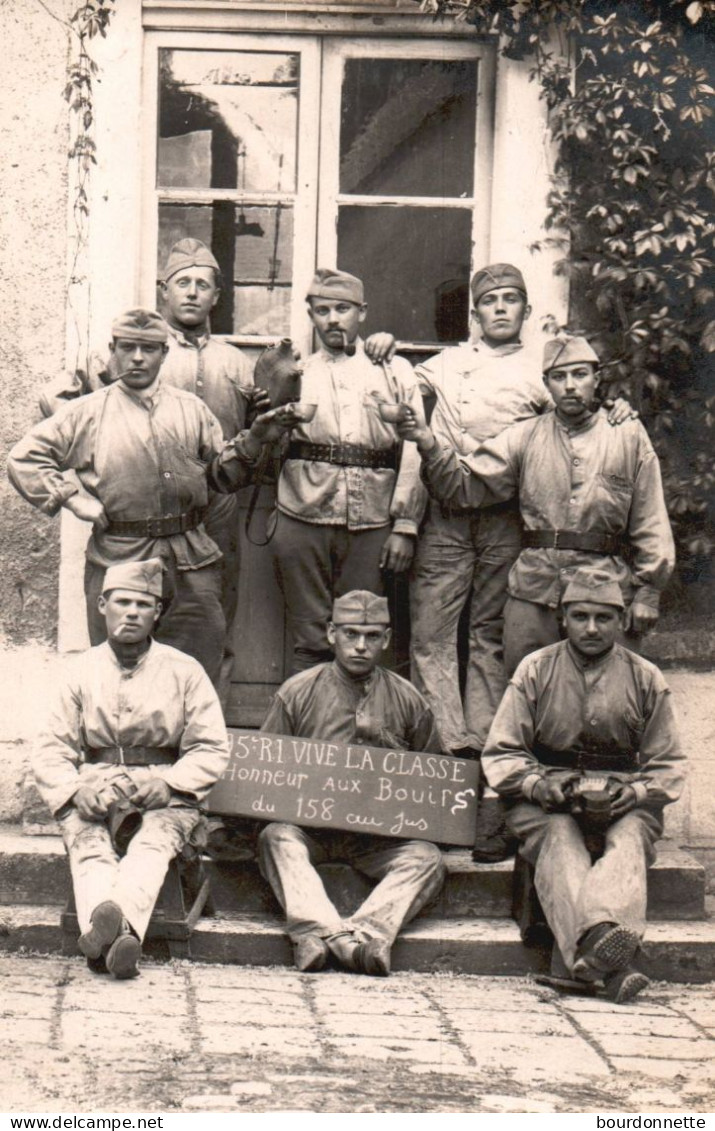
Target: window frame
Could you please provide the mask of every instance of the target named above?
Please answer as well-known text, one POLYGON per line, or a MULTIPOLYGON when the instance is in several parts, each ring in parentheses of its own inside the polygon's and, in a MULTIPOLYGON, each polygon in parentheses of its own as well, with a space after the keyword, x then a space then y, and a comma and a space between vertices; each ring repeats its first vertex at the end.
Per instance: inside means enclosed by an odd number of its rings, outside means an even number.
MULTIPOLYGON (((143 74, 143 105, 146 109, 142 156, 142 236, 140 290, 143 302, 153 308, 156 301, 159 208, 162 203, 207 204, 217 200, 228 200, 247 207, 282 202, 293 207, 294 234, 289 335, 304 350, 310 348, 311 328, 303 300, 313 274, 318 206, 318 133, 311 129, 319 115, 321 49, 318 37, 232 32, 223 33, 149 32, 144 34, 143 74), (297 132, 297 156, 295 191, 276 192, 251 190, 162 188, 157 185, 159 99, 159 51, 184 49, 194 51, 282 53, 300 54, 300 77, 297 132)), ((234 334, 219 336, 224 340, 249 348, 270 345, 279 335, 234 334)))
MULTIPOLYGON (((490 239, 494 104, 496 55, 493 45, 481 40, 448 40, 426 37, 415 40, 396 37, 353 39, 337 36, 324 41, 321 110, 320 197, 318 216, 318 261, 329 265, 337 261, 338 211, 342 204, 368 207, 453 208, 472 212, 470 267, 470 278, 476 269, 488 260, 490 239), (383 193, 365 194, 342 193, 339 186, 340 156, 341 95, 345 60, 361 58, 454 61, 477 61, 476 115, 474 145, 473 192, 471 197, 410 196, 383 193)), ((399 349, 412 354, 432 355, 449 343, 436 341, 417 342, 399 340, 399 349)))

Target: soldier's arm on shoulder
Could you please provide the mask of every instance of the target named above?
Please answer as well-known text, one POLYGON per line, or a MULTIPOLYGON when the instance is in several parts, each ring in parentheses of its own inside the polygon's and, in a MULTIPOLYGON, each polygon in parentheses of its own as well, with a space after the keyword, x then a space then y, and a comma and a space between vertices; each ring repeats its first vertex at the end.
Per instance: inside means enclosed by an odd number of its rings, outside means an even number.
POLYGON ((39 408, 45 418, 52 415, 66 404, 111 383, 115 378, 110 360, 106 361, 100 354, 94 352, 89 356, 87 369, 77 367, 73 373, 65 372, 47 382, 41 391, 39 398, 39 408))
POLYGON ((156 776, 163 778, 174 792, 190 796, 201 801, 225 770, 229 759, 228 739, 223 715, 217 694, 204 670, 197 662, 187 665, 187 670, 177 675, 177 694, 183 694, 184 727, 180 742, 180 757, 172 766, 157 768, 156 776))

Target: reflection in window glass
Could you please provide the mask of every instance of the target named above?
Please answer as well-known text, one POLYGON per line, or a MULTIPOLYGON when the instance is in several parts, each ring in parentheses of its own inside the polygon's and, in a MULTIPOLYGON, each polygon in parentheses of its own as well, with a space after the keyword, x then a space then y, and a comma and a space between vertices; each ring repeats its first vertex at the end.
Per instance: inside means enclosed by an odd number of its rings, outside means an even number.
POLYGON ((227 188, 239 191, 295 191, 296 177, 299 55, 285 53, 160 50, 159 140, 157 182, 159 187, 206 188, 227 188))
POLYGON ((282 335, 289 331, 292 269, 293 225, 293 208, 283 205, 244 206, 228 201, 216 201, 205 205, 164 203, 159 208, 159 234, 158 279, 171 247, 179 239, 190 236, 201 240, 211 248, 221 268, 223 284, 221 297, 212 315, 212 331, 221 334, 282 335))
POLYGON ((346 60, 342 96, 340 154, 340 191, 344 193, 459 197, 472 195, 476 113, 477 61, 444 61, 365 58, 346 60))
POLYGON ((468 338, 469 301, 468 288, 470 264, 472 213, 467 209, 344 206, 339 209, 338 231, 339 267, 360 276, 365 284, 368 313, 364 334, 386 329, 402 340, 420 342, 454 342, 468 338))

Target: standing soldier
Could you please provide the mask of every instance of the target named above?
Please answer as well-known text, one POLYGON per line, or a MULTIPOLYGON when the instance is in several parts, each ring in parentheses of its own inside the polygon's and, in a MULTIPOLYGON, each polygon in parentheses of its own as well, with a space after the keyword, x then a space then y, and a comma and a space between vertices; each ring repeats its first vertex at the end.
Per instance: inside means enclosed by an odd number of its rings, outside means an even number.
MULTIPOLYGON (((198 395, 218 420, 225 440, 230 440, 246 427, 246 411, 253 394, 252 364, 242 351, 210 334, 210 316, 220 297, 221 275, 217 261, 208 247, 197 239, 187 238, 179 241, 172 247, 163 272, 162 291, 168 330, 168 353, 162 367, 162 382, 198 395)), ((211 491, 204 523, 206 532, 221 550, 221 599, 226 625, 226 631, 219 690, 224 706, 228 693, 234 657, 233 640, 238 588, 239 552, 239 516, 236 496, 211 491)), ((102 387, 114 379, 113 366, 94 358, 87 373, 80 371, 52 382, 43 391, 39 404, 44 415, 49 416, 69 400, 102 387)))
POLYGON ((657 623, 660 596, 674 567, 674 545, 663 493, 658 458, 640 421, 630 419, 613 430, 603 409, 594 409, 594 396, 599 383, 598 356, 584 337, 565 337, 547 342, 544 352, 544 382, 555 404, 555 412, 515 424, 465 457, 436 443, 433 434, 408 411, 406 421, 398 427, 405 438, 416 440, 423 460, 423 474, 431 493, 450 506, 485 507, 517 496, 524 528, 523 549, 510 571, 504 633, 505 666, 509 677, 524 655, 559 639, 558 607, 561 594, 577 568, 587 565, 610 570, 622 588, 626 610, 623 626, 631 641, 657 623))
POLYGON ((164 564, 170 604, 158 630, 158 637, 200 660, 216 686, 219 678, 226 626, 221 601, 220 551, 203 526, 209 489, 231 492, 248 483, 264 443, 274 441, 294 418, 286 407, 258 416, 250 428, 225 444, 218 421, 197 397, 162 382, 159 370, 167 353, 167 325, 157 313, 136 308, 119 317, 113 324, 110 351, 117 376, 113 383, 67 404, 49 419, 34 426, 10 453, 7 472, 14 486, 31 504, 52 517, 62 506, 94 526, 86 551, 85 589, 90 639, 95 645, 105 638, 104 620, 96 609, 105 569, 122 562, 160 556, 164 564), (63 474, 75 470, 81 486, 63 474))
POLYGON ((285 599, 294 641, 294 671, 302 670, 332 657, 326 631, 334 597, 355 588, 382 593, 382 570, 404 571, 410 564, 425 496, 417 477, 401 475, 403 456, 395 429, 395 413, 411 403, 418 418, 424 419, 413 372, 408 362, 397 357, 390 365, 374 366, 365 353, 358 331, 367 314, 361 280, 344 272, 318 269, 308 292, 309 313, 321 342, 320 348, 305 363, 302 384, 302 402, 318 406, 313 419, 301 423, 293 430, 278 484, 278 519, 273 546, 276 574, 285 599))

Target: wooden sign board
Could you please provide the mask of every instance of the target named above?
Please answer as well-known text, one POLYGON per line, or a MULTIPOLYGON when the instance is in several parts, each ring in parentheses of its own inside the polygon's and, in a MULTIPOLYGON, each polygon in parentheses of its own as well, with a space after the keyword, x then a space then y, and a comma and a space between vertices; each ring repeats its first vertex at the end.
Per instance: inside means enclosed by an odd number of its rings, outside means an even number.
POLYGON ((227 770, 208 795, 208 810, 219 815, 238 815, 268 821, 284 821, 301 826, 334 829, 391 837, 425 839, 436 843, 471 846, 474 841, 477 803, 478 763, 450 756, 428 754, 275 735, 229 728, 231 755, 227 770))

